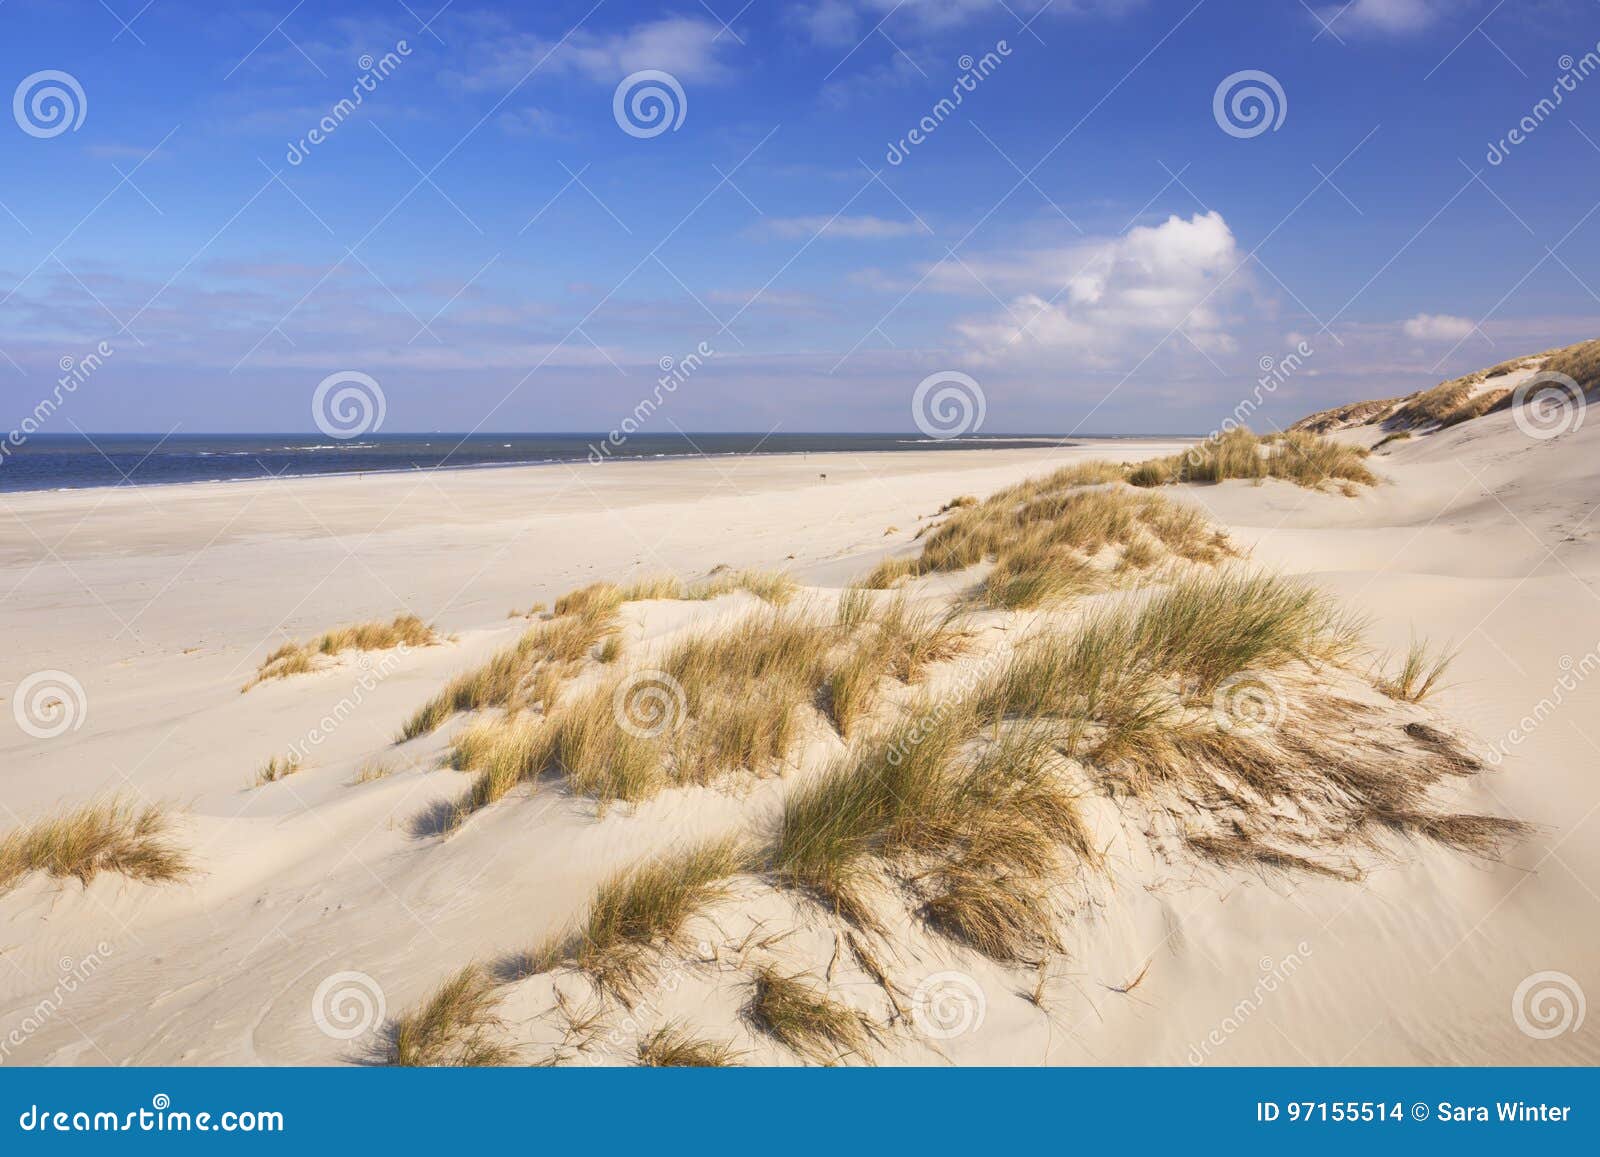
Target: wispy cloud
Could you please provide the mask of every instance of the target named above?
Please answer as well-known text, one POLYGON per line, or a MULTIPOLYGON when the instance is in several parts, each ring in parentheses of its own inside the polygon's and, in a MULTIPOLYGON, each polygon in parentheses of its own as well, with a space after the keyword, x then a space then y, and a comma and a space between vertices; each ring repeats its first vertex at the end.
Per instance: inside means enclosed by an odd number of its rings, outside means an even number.
POLYGON ((1336 33, 1358 33, 1404 35, 1418 32, 1430 26, 1443 14, 1441 5, 1435 0, 1354 0, 1350 3, 1328 5, 1317 10, 1316 16, 1336 33))
POLYGON ((929 33, 962 26, 987 17, 1008 17, 1025 19, 1039 14, 1059 16, 1084 15, 1119 15, 1142 6, 1143 0, 965 0, 813 0, 794 9, 794 18, 818 43, 838 45, 854 44, 881 23, 900 32, 929 33))
POLYGON ((564 130, 560 118, 548 110, 532 106, 505 110, 497 118, 498 127, 510 136, 560 136, 564 130))
POLYGON ((886 219, 873 216, 801 216, 786 218, 769 218, 762 223, 763 230, 773 236, 789 238, 805 238, 820 234, 827 237, 861 240, 881 240, 922 234, 927 232, 919 222, 886 219))
POLYGON ((478 62, 469 70, 455 70, 451 75, 462 87, 475 90, 511 88, 537 67, 543 72, 577 74, 601 84, 613 84, 636 71, 656 68, 670 73, 683 82, 717 82, 732 76, 730 47, 738 47, 717 22, 695 17, 673 16, 614 31, 594 32, 582 28, 561 42, 526 33, 513 33, 487 38, 470 54, 478 62))
POLYGON ((1408 338, 1424 341, 1459 341, 1470 335, 1476 327, 1470 319, 1449 315, 1420 313, 1402 323, 1403 331, 1408 338))

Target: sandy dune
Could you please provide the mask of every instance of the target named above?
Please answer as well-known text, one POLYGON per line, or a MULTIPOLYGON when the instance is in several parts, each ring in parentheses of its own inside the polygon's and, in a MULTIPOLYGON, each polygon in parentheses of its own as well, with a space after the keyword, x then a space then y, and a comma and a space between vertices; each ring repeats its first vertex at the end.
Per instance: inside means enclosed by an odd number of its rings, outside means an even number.
MULTIPOLYGON (((794 457, 486 471, 10 496, 0 562, 7 689, 42 667, 71 672, 87 693, 83 726, 46 740, 6 727, 0 788, 9 826, 113 790, 181 806, 180 835, 202 869, 189 883, 151 886, 104 874, 86 888, 33 875, 0 899, 0 1060, 17 1063, 272 1064, 357 1062, 372 1055, 376 1034, 342 1037, 332 990, 402 1012, 463 964, 524 947, 580 912, 598 879, 646 853, 773 813, 787 782, 768 778, 741 792, 691 788, 597 817, 592 804, 553 792, 505 800, 447 839, 414 834, 415 816, 462 793, 465 777, 437 766, 460 719, 428 737, 391 749, 399 725, 450 676, 513 641, 527 624, 506 614, 593 580, 664 570, 699 576, 719 564, 784 568, 824 598, 912 539, 920 522, 957 493, 982 495, 1069 461, 1172 453, 1170 444, 1118 442, 1059 450, 794 457), (409 608, 454 636, 441 646, 369 655, 239 693, 256 664, 278 643, 409 608), (324 730, 304 771, 262 788, 249 785, 267 757, 324 730), (379 756, 394 772, 352 787, 360 767, 379 756)), ((1549 441, 1528 438, 1501 412, 1378 451, 1370 461, 1385 483, 1352 499, 1275 482, 1168 490, 1201 507, 1262 565, 1311 578, 1369 617, 1376 646, 1402 649, 1412 632, 1461 646, 1448 686, 1426 709, 1505 758, 1452 790, 1451 806, 1535 821, 1540 832, 1493 863, 1422 843, 1373 865, 1362 882, 1161 865, 1140 839, 1117 836, 1110 884, 1081 910, 1049 975, 1046 1012, 1024 998, 1036 979, 908 931, 892 970, 907 989, 944 970, 969 975, 983 992, 983 1022, 946 1040, 894 1039, 877 1059, 918 1063, 1535 1064, 1600 1061, 1593 1028, 1542 1039, 1519 1027, 1512 996, 1530 975, 1554 970, 1600 993, 1599 680, 1559 690, 1562 677, 1600 665, 1600 560, 1591 516, 1600 487, 1600 436, 1594 425, 1549 441), (1505 738, 1552 696, 1563 702, 1516 744, 1505 738)), ((654 994, 652 1012, 719 1023, 757 1063, 793 1062, 739 1023, 736 987, 712 980, 654 994)), ((629 604, 622 631, 631 648, 757 605, 742 592, 709 602, 629 604)), ((508 1032, 537 1056, 553 994, 549 977, 534 977, 506 997, 508 1032)), ((793 952, 828 960, 832 934, 765 898, 751 911, 794 926, 793 952)), ((845 967, 842 990, 872 983, 845 967)))

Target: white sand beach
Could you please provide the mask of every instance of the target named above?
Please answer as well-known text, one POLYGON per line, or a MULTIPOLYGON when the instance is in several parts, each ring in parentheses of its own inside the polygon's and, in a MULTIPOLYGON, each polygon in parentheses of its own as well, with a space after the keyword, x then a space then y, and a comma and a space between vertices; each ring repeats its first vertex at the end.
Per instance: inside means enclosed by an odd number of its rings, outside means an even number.
MULTIPOLYGON (((10 495, 0 500, 4 726, 0 731, 0 828, 14 828, 111 794, 167 806, 196 871, 181 882, 147 883, 104 871, 86 885, 33 871, 0 896, 0 1057, 5 1064, 342 1064, 374 1060, 385 1022, 418 1005, 459 967, 523 949, 577 918, 606 874, 695 837, 761 827, 837 741, 809 706, 792 768, 735 784, 685 787, 602 812, 575 792, 518 789, 448 835, 418 833, 416 817, 462 796, 471 777, 441 764, 468 717, 395 747, 403 722, 450 678, 516 641, 531 621, 507 616, 587 583, 669 571, 692 580, 719 566, 783 570, 824 606, 887 555, 907 552, 941 506, 1093 458, 1132 462, 1181 450, 1170 442, 1112 441, 1061 449, 796 456, 524 468, 10 495), (337 656, 308 673, 239 690, 279 644, 411 611, 449 636, 441 645, 337 656), (84 689, 77 727, 39 739, 11 724, 17 685, 38 670, 68 672, 84 689), (265 761, 311 735, 310 756, 292 776, 255 786, 265 761), (389 774, 356 784, 376 759, 389 774)), ((1555 1064, 1600 1062, 1600 1036, 1532 1033, 1513 999, 1528 978, 1551 971, 1600 993, 1600 680, 1582 681, 1600 662, 1600 549, 1592 516, 1600 489, 1600 428, 1533 440, 1504 411, 1379 449, 1367 462, 1381 481, 1352 497, 1275 480, 1161 488, 1227 531, 1250 565, 1306 578, 1367 619, 1373 651, 1403 651, 1413 635, 1460 648, 1441 691, 1405 714, 1456 734, 1488 766, 1440 788, 1449 807, 1538 825, 1494 858, 1411 839, 1362 856, 1360 881, 1175 860, 1108 800, 1084 801, 1106 869, 1070 903, 1059 951, 1040 969, 991 960, 909 923, 884 940, 879 956, 902 1000, 943 971, 967 977, 982 994, 956 1033, 882 1028, 876 1063, 1051 1064, 1555 1064)), ((797 1061, 740 1016, 751 961, 763 953, 817 978, 881 1026, 894 1018, 864 964, 836 961, 838 928, 797 899, 750 895, 742 883, 691 930, 683 980, 645 993, 635 1025, 615 1001, 568 1063, 630 1063, 641 1030, 681 1015, 759 1064, 797 1061)), ((576 976, 542 974, 505 985, 496 1033, 528 1064, 552 1057, 556 1000, 604 1006, 576 976)), ((622 668, 667 640, 748 614, 762 604, 738 591, 709 601, 629 601, 618 618, 622 668)), ((984 640, 1023 630, 1029 611, 984 617, 984 640)), ((1372 444, 1377 429, 1337 435, 1372 444)))

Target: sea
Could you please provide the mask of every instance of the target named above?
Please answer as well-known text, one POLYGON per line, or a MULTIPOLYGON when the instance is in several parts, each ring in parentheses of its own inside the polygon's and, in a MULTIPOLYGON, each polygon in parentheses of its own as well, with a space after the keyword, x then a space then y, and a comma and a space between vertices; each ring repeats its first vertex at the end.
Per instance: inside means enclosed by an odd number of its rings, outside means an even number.
POLYGON ((483 468, 575 462, 615 463, 683 457, 850 452, 961 451, 1002 448, 1046 448, 1072 444, 1065 437, 988 435, 935 439, 913 434, 747 433, 676 433, 630 436, 619 445, 607 445, 605 434, 370 434, 346 441, 305 434, 218 435, 214 434, 34 434, 18 445, 0 443, 0 492, 77 489, 94 487, 229 482, 272 477, 383 473, 448 468, 483 468))

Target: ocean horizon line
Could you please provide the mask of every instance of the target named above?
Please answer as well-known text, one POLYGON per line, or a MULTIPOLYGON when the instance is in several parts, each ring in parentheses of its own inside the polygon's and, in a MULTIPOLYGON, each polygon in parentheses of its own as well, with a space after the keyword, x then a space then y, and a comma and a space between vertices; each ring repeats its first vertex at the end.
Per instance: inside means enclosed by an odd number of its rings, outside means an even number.
POLYGON ((962 452, 1065 448, 1098 437, 1104 440, 1185 437, 1180 435, 1038 435, 999 433, 943 438, 919 432, 687 432, 622 436, 611 433, 441 433, 363 432, 346 437, 324 432, 95 434, 76 432, 42 434, 0 447, 0 492, 11 493, 262 480, 281 477, 314 477, 590 463, 594 464, 679 459, 847 453, 962 452))

